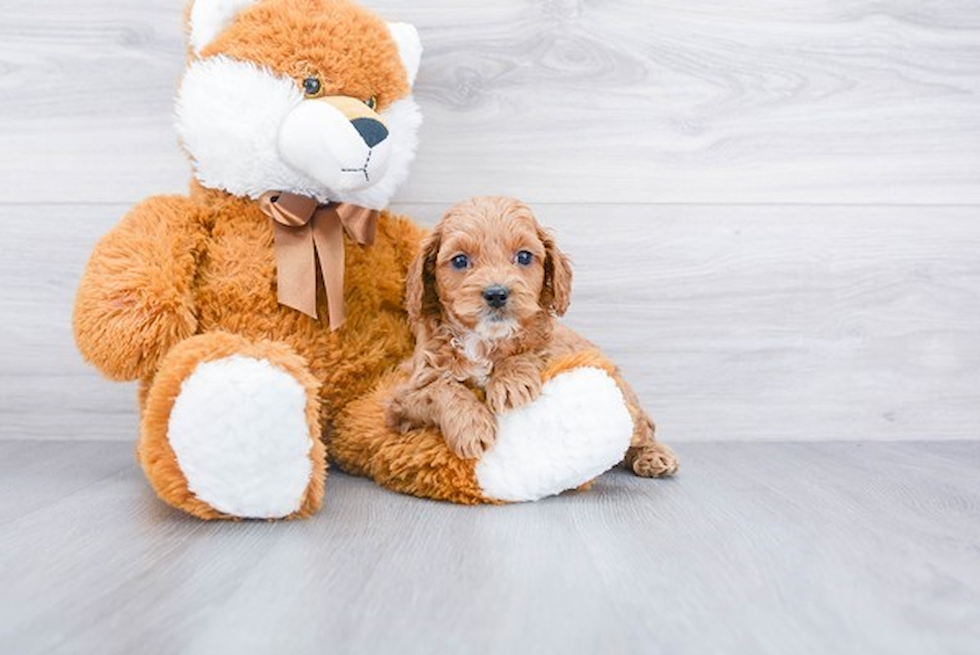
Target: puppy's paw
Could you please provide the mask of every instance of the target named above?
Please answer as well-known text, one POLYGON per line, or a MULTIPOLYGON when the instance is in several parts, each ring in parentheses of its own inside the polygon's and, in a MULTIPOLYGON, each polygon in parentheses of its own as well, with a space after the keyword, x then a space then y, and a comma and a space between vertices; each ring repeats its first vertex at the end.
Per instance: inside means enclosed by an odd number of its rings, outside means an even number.
POLYGON ((389 399, 385 406, 385 420, 388 427, 401 433, 405 433, 418 426, 412 421, 402 398, 396 395, 389 399))
POLYGON ((527 365, 496 377, 491 376, 486 388, 486 403, 494 413, 516 408, 529 404, 540 396, 542 386, 540 372, 533 365, 527 365))
POLYGON ((655 478, 673 476, 679 468, 679 460, 670 448, 660 443, 656 442, 632 449, 631 467, 635 475, 642 477, 655 478))
POLYGON ((465 459, 472 459, 480 456, 496 442, 496 420, 493 414, 484 405, 474 403, 471 407, 463 408, 453 414, 442 427, 443 436, 447 444, 456 455, 465 459))

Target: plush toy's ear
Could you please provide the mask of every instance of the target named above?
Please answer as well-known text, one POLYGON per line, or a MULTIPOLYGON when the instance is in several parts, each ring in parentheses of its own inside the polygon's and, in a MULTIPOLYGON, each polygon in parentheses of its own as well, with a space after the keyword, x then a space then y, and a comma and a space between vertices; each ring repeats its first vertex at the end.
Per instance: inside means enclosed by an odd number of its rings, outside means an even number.
POLYGON ((388 22, 388 28, 398 48, 399 54, 408 77, 409 85, 413 87, 420 66, 422 51, 421 41, 417 30, 412 24, 388 22))
POLYGON ((555 313, 560 316, 565 314, 570 304, 572 273, 571 263, 568 257, 559 249, 552 236, 542 228, 538 228, 538 236, 545 248, 546 253, 544 265, 545 273, 543 287, 540 300, 541 306, 555 313))
POLYGON ((226 28, 231 24, 237 14, 247 7, 260 0, 194 0, 188 15, 189 27, 189 42, 195 54, 199 53, 226 28))
POLYGON ((414 326, 418 326, 424 318, 434 315, 438 316, 440 312, 440 303, 436 286, 436 270, 438 253, 441 243, 441 232, 438 227, 434 231, 425 237, 418 253, 408 269, 406 280, 406 307, 410 322, 414 326))

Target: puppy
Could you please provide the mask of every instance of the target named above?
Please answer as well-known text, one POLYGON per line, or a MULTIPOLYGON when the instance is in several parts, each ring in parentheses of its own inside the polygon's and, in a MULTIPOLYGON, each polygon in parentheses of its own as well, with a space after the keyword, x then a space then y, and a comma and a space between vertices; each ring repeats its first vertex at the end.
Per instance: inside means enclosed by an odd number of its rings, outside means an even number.
MULTIPOLYGON (((556 320, 569 306, 572 275, 570 263, 524 203, 502 196, 469 199, 451 208, 425 240, 409 270, 406 286, 406 307, 417 340, 414 355, 405 365, 409 380, 396 389, 385 411, 388 424, 401 432, 426 425, 439 428, 451 449, 462 458, 476 457, 495 442, 497 413, 531 403, 541 392, 541 374, 547 362, 556 357, 596 347, 556 320)), ((617 372, 615 376, 634 420, 634 434, 624 463, 641 477, 671 476, 678 468, 678 460, 668 448, 654 440, 654 424, 640 406, 637 397, 617 372)))

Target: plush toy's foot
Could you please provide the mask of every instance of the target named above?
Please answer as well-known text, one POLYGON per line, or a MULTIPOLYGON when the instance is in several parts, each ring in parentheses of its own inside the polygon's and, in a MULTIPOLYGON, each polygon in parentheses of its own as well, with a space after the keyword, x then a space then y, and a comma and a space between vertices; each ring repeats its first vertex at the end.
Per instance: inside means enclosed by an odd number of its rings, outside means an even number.
POLYGON ((613 367, 596 353, 583 353, 557 360, 544 374, 541 396, 529 405, 498 415, 497 443, 478 460, 463 460, 453 454, 435 429, 417 429, 404 434, 386 428, 382 403, 398 379, 394 376, 384 379, 373 394, 349 406, 339 421, 330 449, 331 458, 346 470, 373 478, 376 482, 391 489, 420 496, 469 504, 528 501, 579 488, 621 461, 632 439, 633 423, 625 401, 611 373, 613 367))
POLYGON ((313 514, 322 504, 326 459, 320 436, 318 385, 303 360, 285 344, 270 342, 253 343, 239 336, 225 333, 210 333, 190 338, 177 346, 163 359, 146 397, 137 456, 151 484, 163 501, 201 518, 292 518, 313 514))
POLYGON ((556 373, 544 383, 540 397, 532 403, 499 415, 497 442, 479 461, 476 467, 477 480, 484 494, 493 499, 513 502, 535 500, 582 486, 620 462, 631 440, 633 422, 615 380, 602 368, 581 367, 556 373))

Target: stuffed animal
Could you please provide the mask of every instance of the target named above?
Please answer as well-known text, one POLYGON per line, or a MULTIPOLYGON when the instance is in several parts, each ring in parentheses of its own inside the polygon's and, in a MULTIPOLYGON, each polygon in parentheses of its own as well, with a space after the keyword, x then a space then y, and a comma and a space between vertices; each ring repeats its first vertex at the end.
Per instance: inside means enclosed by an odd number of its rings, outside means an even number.
POLYGON ((376 396, 396 365, 411 354, 414 344, 404 307, 406 274, 424 234, 417 225, 386 210, 392 195, 408 175, 422 118, 411 92, 422 54, 417 31, 407 24, 389 23, 346 0, 195 0, 188 10, 189 60, 176 103, 177 129, 195 171, 188 195, 151 197, 137 205, 96 246, 79 285, 74 317, 75 338, 84 357, 112 380, 139 380, 140 431, 136 454, 149 482, 163 501, 201 518, 294 518, 314 514, 322 504, 328 455, 347 470, 402 492, 463 502, 528 500, 578 487, 623 459, 633 430, 627 406, 599 354, 579 353, 554 361, 546 372, 541 397, 501 424, 496 445, 480 457, 464 459, 453 454, 437 432, 419 429, 405 434, 375 429, 383 410, 350 412, 376 396))

